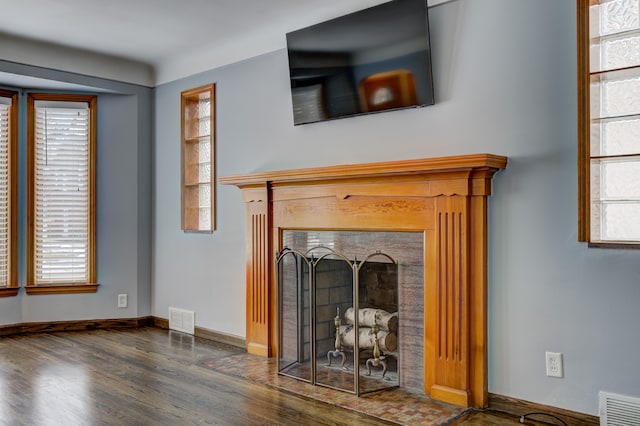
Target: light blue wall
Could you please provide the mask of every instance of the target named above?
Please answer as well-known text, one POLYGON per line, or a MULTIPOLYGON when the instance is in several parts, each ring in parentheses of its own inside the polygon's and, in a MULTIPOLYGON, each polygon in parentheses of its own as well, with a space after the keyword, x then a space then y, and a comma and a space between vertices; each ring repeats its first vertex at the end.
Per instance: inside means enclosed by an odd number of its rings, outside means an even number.
MULTIPOLYGON (((132 318, 150 315, 151 285, 151 236, 151 149, 152 89, 144 87, 35 67, 0 61, 0 71, 54 81, 90 86, 101 92, 98 96, 97 209, 97 257, 99 290, 96 294, 44 295, 27 296, 22 289, 17 297, 0 299, 0 325, 47 321, 59 321, 83 319, 132 318), (117 309, 117 296, 121 292, 129 295, 129 308, 117 309)), ((19 245, 20 257, 19 280, 21 287, 25 284, 26 168, 26 121, 22 120, 19 133, 20 151, 20 202, 19 245)), ((22 118, 26 112, 24 91, 21 100, 22 118)), ((43 91, 32 87, 29 91, 43 91)))
POLYGON ((244 337, 245 222, 240 191, 234 187, 218 186, 218 230, 212 235, 186 234, 180 231, 179 91, 208 83, 217 83, 217 170, 219 176, 271 170, 487 152, 509 156, 509 167, 494 178, 494 196, 490 199, 489 320, 489 392, 597 415, 597 391, 602 390, 640 396, 640 369, 637 365, 640 348, 640 309, 640 251, 590 249, 576 241, 577 196, 576 159, 576 91, 575 0, 455 0, 430 9, 436 101, 435 106, 293 127, 286 54, 284 49, 163 85, 156 89, 155 113, 153 267, 154 279, 153 314, 166 318, 169 305, 196 311, 196 325, 244 337), (545 350, 564 353, 565 379, 545 377, 545 350))

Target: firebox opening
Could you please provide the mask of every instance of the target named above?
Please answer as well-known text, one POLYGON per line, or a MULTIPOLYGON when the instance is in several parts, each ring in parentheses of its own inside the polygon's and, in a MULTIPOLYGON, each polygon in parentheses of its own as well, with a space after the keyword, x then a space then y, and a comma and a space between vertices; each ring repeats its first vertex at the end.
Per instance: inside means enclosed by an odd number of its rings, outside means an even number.
POLYGON ((279 373, 315 384, 359 394, 401 386, 422 391, 423 325, 423 234, 402 232, 308 231, 283 231, 283 250, 279 253, 277 265, 278 277, 279 373))

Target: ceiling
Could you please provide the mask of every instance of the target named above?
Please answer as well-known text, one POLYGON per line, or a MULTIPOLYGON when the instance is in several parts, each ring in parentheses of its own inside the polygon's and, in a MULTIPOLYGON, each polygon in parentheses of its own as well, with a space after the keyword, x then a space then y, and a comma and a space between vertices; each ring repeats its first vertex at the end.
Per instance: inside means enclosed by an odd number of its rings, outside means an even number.
MULTIPOLYGON (((0 18, 0 36, 5 35, 108 55, 146 64, 155 69, 161 68, 186 55, 202 52, 215 57, 217 51, 234 51, 236 61, 241 49, 247 49, 247 57, 283 46, 286 32, 384 2, 389 0, 127 0, 8 0, 3 2, 0 18)), ((430 6, 446 0, 429 0, 430 6)))

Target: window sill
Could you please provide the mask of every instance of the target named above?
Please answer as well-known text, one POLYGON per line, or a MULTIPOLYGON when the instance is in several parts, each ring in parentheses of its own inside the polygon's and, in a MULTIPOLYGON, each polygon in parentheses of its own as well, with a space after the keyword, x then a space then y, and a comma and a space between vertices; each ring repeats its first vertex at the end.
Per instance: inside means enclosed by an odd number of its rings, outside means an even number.
POLYGON ((595 248, 616 249, 640 249, 640 242, 621 242, 615 241, 613 242, 589 242, 588 245, 589 248, 595 248))
POLYGON ((52 294, 60 294, 83 293, 97 293, 98 284, 63 284, 61 285, 49 285, 27 286, 25 287, 27 295, 52 294))
POLYGON ((0 288, 0 297, 12 297, 17 295, 19 291, 19 287, 2 287, 4 288, 0 288))

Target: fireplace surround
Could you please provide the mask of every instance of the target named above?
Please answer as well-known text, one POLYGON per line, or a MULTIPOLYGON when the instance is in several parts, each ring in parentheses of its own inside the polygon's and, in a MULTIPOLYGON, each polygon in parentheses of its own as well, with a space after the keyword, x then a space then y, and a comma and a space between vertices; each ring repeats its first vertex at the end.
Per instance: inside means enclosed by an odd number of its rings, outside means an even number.
POLYGON ((219 183, 235 185, 241 189, 247 215, 246 243, 246 339, 248 352, 269 357, 278 355, 278 324, 275 255, 283 249, 283 233, 288 230, 318 230, 419 232, 424 236, 423 311, 423 380, 424 392, 435 399, 463 406, 487 407, 487 205, 493 174, 507 166, 507 158, 488 153, 458 156, 290 170, 221 177, 219 183))

